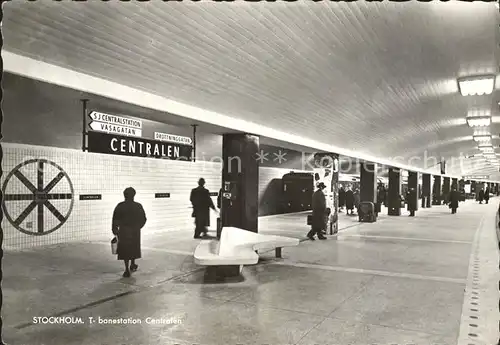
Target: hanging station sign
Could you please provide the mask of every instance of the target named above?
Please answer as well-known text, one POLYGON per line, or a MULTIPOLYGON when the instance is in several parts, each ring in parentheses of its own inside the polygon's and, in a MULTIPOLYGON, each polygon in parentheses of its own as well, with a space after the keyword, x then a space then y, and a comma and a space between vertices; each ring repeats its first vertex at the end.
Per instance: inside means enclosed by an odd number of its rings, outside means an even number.
POLYGON ((136 137, 142 137, 142 121, 134 119, 122 117, 121 116, 111 115, 95 111, 93 111, 88 115, 92 121, 88 124, 90 128, 95 131, 113 134, 136 137))
POLYGON ((86 148, 88 152, 128 156, 145 157, 162 159, 181 160, 191 160, 193 147, 191 138, 176 135, 154 132, 154 140, 143 138, 143 124, 141 120, 103 113, 96 111, 91 111, 88 115, 92 121, 88 124, 91 130, 86 133, 88 141, 86 148))
POLYGON ((87 147, 89 152, 127 156, 148 157, 153 158, 177 160, 191 160, 192 146, 147 139, 130 137, 112 134, 96 132, 88 132, 88 142, 87 147))
POLYGON ((158 132, 154 132, 154 139, 157 140, 166 142, 170 142, 185 145, 192 145, 192 139, 189 137, 175 135, 158 132))

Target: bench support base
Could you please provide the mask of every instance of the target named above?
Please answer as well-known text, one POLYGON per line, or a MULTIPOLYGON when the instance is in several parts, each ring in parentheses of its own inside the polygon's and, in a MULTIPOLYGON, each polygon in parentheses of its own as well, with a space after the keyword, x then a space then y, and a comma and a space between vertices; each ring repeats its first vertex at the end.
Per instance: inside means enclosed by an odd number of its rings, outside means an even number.
POLYGON ((222 266, 207 266, 205 273, 205 282, 209 283, 220 282, 225 282, 229 280, 234 281, 241 281, 243 277, 241 276, 240 269, 240 265, 226 265, 222 266))

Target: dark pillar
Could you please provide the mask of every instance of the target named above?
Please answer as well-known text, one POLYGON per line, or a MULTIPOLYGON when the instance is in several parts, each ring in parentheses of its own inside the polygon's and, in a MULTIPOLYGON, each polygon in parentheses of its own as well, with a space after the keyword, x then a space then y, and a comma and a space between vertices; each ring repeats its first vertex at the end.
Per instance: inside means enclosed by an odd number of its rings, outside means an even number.
POLYGON ((377 171, 376 173, 377 165, 374 163, 365 163, 360 163, 360 202, 371 202, 375 204, 377 203, 377 171))
POLYGON ((415 190, 415 194, 414 196, 415 200, 413 200, 415 207, 416 211, 418 208, 418 172, 409 171, 408 174, 408 189, 412 188, 415 190))
POLYGON ((396 168, 389 168, 388 176, 389 178, 389 183, 387 196, 388 200, 388 215, 393 216, 401 216, 401 201, 400 197, 401 193, 401 182, 400 169, 396 168))
POLYGON ((259 137, 248 134, 223 134, 223 162, 222 185, 225 193, 231 193, 226 195, 225 200, 222 204, 222 226, 231 227, 235 227, 255 232, 258 232, 258 198, 259 170, 257 158, 259 151, 259 137))
POLYGON ((431 198, 432 194, 431 185, 431 175, 429 174, 423 174, 422 179, 422 207, 429 208, 431 207, 431 198))
POLYGON ((448 202, 450 189, 450 178, 448 177, 444 177, 443 182, 442 193, 442 197, 445 204, 448 202))
POLYGON ((433 193, 433 205, 440 205, 441 203, 441 176, 434 176, 433 193))
POLYGON ((476 191, 476 181, 471 181, 471 193, 475 193, 476 191))

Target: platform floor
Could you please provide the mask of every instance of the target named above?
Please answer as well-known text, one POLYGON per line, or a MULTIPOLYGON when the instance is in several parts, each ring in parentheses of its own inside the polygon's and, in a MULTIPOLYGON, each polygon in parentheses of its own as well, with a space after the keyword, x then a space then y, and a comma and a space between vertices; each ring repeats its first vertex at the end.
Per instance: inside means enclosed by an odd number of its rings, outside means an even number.
MULTIPOLYGON (((244 282, 225 284, 203 284, 203 271, 193 263, 192 253, 198 242, 187 231, 143 236, 143 258, 139 262, 139 271, 130 278, 121 278, 122 264, 111 256, 108 242, 76 243, 19 252, 6 252, 4 260, 4 337, 7 343, 36 345, 187 344, 295 344, 299 345, 314 344, 456 344, 463 321, 464 290, 469 279, 470 261, 477 231, 486 226, 484 219, 494 219, 486 225, 491 232, 499 199, 493 198, 488 206, 469 201, 461 205, 456 215, 451 215, 447 206, 436 206, 418 211, 416 217, 410 219, 405 211, 401 217, 380 216, 379 222, 359 224, 356 217, 340 216, 340 234, 325 241, 304 241, 297 247, 283 249, 283 259, 273 259, 273 252, 263 254, 263 261, 257 265, 244 267, 244 282), (83 324, 34 324, 33 318, 55 315, 81 318, 83 324), (98 324, 100 319, 142 322, 134 324, 98 324), (150 324, 148 318, 161 319, 162 324, 150 324)), ((259 223, 260 232, 303 238, 308 230, 304 214, 263 217, 259 223)))

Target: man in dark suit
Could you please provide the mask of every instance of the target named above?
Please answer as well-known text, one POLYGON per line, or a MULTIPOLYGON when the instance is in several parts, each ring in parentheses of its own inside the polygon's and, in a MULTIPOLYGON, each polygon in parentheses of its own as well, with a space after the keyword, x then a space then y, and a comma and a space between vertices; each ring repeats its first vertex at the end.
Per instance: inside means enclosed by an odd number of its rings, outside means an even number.
POLYGON ((456 189, 456 187, 453 187, 451 193, 450 191, 449 207, 452 211, 452 214, 456 214, 457 209, 459 206, 460 194, 456 189))
POLYGON ((324 240, 327 238, 321 233, 326 227, 326 213, 327 209, 326 204, 326 197, 323 191, 327 186, 321 181, 318 185, 318 189, 314 192, 312 200, 312 230, 306 235, 310 240, 314 240, 314 236, 317 235, 319 240, 324 240))
POLYGON ((351 188, 349 186, 345 194, 346 213, 347 215, 351 214, 352 216, 354 207, 355 201, 354 194, 351 188))
POLYGON ((191 192, 190 199, 193 209, 193 213, 192 215, 195 219, 195 229, 194 238, 201 238, 202 233, 206 238, 207 234, 207 227, 210 226, 210 209, 216 210, 216 209, 212 200, 209 192, 205 187, 205 180, 201 177, 198 182, 198 187, 193 189, 191 192))
POLYGON ((125 264, 125 268, 124 277, 130 277, 131 273, 137 270, 138 266, 134 260, 141 258, 141 229, 147 221, 144 209, 141 204, 134 201, 136 192, 131 186, 123 192, 125 200, 117 205, 114 211, 112 221, 112 231, 118 239, 118 246, 117 248, 118 260, 123 260, 125 264), (128 262, 131 261, 130 268, 128 262))
POLYGON ((410 187, 406 194, 407 208, 410 213, 409 217, 410 216, 413 217, 415 216, 415 212, 417 208, 417 194, 416 190, 412 187, 411 189, 410 187))

